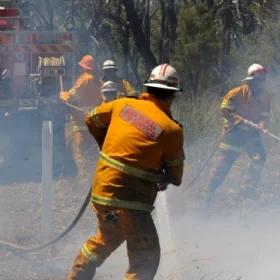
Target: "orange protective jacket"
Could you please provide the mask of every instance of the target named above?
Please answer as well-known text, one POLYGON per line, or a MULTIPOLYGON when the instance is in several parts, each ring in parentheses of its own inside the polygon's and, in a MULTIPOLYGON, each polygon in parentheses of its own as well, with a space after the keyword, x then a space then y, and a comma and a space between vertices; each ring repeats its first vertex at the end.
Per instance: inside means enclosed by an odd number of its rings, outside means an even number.
POLYGON ((223 99, 221 106, 221 110, 225 119, 225 128, 228 129, 234 125, 240 123, 241 117, 249 120, 255 123, 263 122, 267 122, 269 120, 271 107, 271 97, 267 92, 257 97, 253 97, 248 84, 244 84, 240 86, 229 91, 223 99))
MULTIPOLYGON (((113 81, 116 83, 118 91, 117 94, 117 98, 126 97, 137 97, 137 94, 134 88, 128 80, 116 80, 118 81, 113 81)), ((101 86, 103 86, 103 84, 107 81, 102 80, 102 84, 101 86)))
POLYGON ((183 152, 183 132, 182 127, 171 118, 169 107, 149 94, 142 94, 140 99, 122 98, 108 103, 104 103, 87 114, 86 123, 90 131, 95 138, 101 150, 92 190, 92 202, 102 205, 123 208, 150 211, 153 209, 153 204, 158 190, 157 185, 160 179, 161 172, 163 168, 172 173, 173 184, 180 185, 183 171, 184 150, 183 152))
MULTIPOLYGON (((68 102, 81 108, 90 108, 98 106, 101 102, 101 81, 95 77, 90 71, 86 71, 79 76, 74 85, 68 92, 69 96, 68 102)), ((73 131, 80 131, 85 130, 84 119, 84 113, 80 112, 73 109, 71 113, 72 119, 74 123, 73 131)))

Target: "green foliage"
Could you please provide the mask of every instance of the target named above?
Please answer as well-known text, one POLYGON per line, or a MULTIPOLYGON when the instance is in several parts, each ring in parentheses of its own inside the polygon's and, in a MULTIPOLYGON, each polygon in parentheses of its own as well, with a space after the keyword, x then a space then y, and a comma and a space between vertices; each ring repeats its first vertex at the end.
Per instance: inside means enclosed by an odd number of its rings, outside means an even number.
POLYGON ((150 70, 145 50, 149 49, 151 55, 160 63, 168 62, 176 68, 180 74, 185 95, 175 104, 174 108, 176 117, 184 124, 192 140, 207 135, 209 128, 216 133, 219 129, 219 98, 231 88, 237 86, 245 76, 249 65, 253 63, 261 63, 269 68, 269 78, 275 102, 273 106, 272 126, 275 130, 279 122, 279 89, 278 75, 280 71, 280 26, 279 17, 280 5, 278 0, 245 0, 233 1, 229 0, 199 1, 164 0, 109 0, 103 1, 81 0, 66 1, 58 0, 19 0, 22 6, 23 16, 31 14, 31 29, 44 30, 52 28, 56 30, 72 30, 78 37, 78 43, 77 57, 87 52, 94 55, 100 67, 105 59, 114 59, 120 68, 120 75, 127 78, 140 88, 141 84, 147 77, 150 70), (143 31, 146 44, 139 48, 136 43, 134 26, 129 22, 125 5, 132 4, 136 17, 136 27, 143 31))
POLYGON ((196 140, 202 138, 215 135, 219 133, 221 117, 219 108, 221 102, 220 98, 215 97, 212 95, 205 93, 194 100, 184 95, 178 96, 175 100, 173 107, 173 114, 175 118, 182 124, 185 129, 185 133, 187 137, 188 141, 186 142, 191 143, 196 140))
POLYGON ((212 86, 216 82, 218 74, 218 57, 220 50, 220 45, 216 33, 216 28, 214 21, 213 14, 207 10, 207 8, 203 6, 195 6, 190 8, 186 8, 182 10, 179 16, 178 27, 178 32, 174 58, 173 57, 174 64, 178 69, 182 76, 183 85, 187 93, 190 93, 192 97, 200 94, 207 88, 212 86))

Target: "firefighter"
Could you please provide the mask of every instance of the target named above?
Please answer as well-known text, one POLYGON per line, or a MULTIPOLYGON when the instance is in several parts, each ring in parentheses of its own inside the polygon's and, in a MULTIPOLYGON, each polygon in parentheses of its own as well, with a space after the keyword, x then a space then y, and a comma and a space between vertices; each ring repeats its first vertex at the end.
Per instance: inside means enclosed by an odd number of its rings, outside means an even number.
POLYGON ((118 91, 116 83, 111 81, 108 81, 104 83, 102 87, 102 100, 104 103, 112 101, 116 99, 117 99, 117 93, 118 91))
POLYGON ((89 159, 88 155, 93 154, 94 142, 84 123, 85 113, 81 112, 86 110, 86 108, 98 106, 101 102, 101 82, 95 75, 95 63, 94 58, 90 55, 86 55, 81 58, 78 64, 80 66, 82 73, 76 81, 73 87, 69 91, 60 91, 60 100, 69 104, 79 107, 81 111, 69 108, 71 109, 70 125, 72 132, 72 146, 73 154, 79 177, 84 179, 87 175, 88 163, 89 159))
POLYGON ((95 274, 96 268, 100 266, 110 254, 126 240, 129 263, 129 267, 126 273, 125 279, 138 280, 149 280, 154 279, 160 260, 160 248, 158 236, 151 214, 158 190, 166 190, 168 184, 180 185, 183 172, 184 153, 183 148, 183 134, 182 127, 172 119, 170 107, 177 91, 179 82, 176 70, 168 64, 163 64, 155 68, 152 72, 149 80, 144 84, 148 91, 142 94, 139 99, 123 98, 110 102, 104 103, 87 114, 86 123, 91 133, 100 147, 100 155, 92 190, 92 205, 98 220, 98 229, 96 235, 89 238, 82 246, 75 260, 67 280, 91 280, 95 274))
POLYGON ((265 132, 265 128, 270 116, 270 96, 265 89, 267 70, 262 65, 254 64, 248 68, 248 76, 244 79, 244 83, 240 86, 229 91, 223 99, 221 106, 221 111, 225 120, 224 131, 224 136, 222 141, 219 146, 219 157, 215 168, 210 179, 207 192, 207 202, 208 206, 216 190, 221 184, 230 170, 232 166, 241 153, 246 153, 249 157, 251 161, 248 174, 245 185, 241 186, 241 197, 245 199, 248 198, 256 198, 256 189, 260 182, 261 174, 266 158, 266 152, 261 137, 261 133, 265 132), (251 127, 249 121, 256 123, 259 126, 251 127))
POLYGON ((117 98, 126 97, 137 97, 137 94, 135 90, 128 80, 120 79, 117 75, 118 68, 117 67, 114 61, 110 60, 106 60, 103 64, 102 70, 103 72, 103 80, 102 78, 103 83, 107 82, 108 81, 112 81, 116 83, 117 85, 118 91, 117 98))

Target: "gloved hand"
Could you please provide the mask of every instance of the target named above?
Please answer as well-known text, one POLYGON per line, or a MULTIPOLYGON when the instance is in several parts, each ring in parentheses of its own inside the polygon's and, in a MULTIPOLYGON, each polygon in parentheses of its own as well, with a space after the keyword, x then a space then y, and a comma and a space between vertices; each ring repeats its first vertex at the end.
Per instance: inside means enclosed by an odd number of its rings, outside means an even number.
POLYGON ((258 126, 257 130, 262 133, 265 134, 269 131, 266 129, 265 130, 264 123, 262 122, 260 123, 258 123, 257 126, 258 126))
POLYGON ((165 191, 167 189, 168 185, 168 184, 159 183, 159 181, 157 185, 158 191, 165 191))
POLYGON ((158 191, 162 191, 166 190, 170 182, 169 177, 165 169, 162 169, 162 171, 159 182, 157 184, 158 191))
POLYGON ((66 91, 61 91, 59 94, 59 99, 63 102, 68 102, 70 98, 69 95, 70 94, 66 91))

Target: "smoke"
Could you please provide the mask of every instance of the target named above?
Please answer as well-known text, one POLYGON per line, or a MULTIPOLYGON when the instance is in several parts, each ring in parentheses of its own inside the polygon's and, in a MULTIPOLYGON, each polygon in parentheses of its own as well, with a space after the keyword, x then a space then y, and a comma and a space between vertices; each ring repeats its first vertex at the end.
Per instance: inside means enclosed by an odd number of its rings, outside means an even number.
MULTIPOLYGON (((184 190, 210 153, 217 139, 213 131, 217 132, 216 114, 219 106, 209 108, 209 102, 204 102, 196 112, 189 110, 186 103, 181 104, 185 112, 192 112, 191 118, 183 116, 183 123, 188 125, 186 133, 186 156, 187 160, 183 185, 178 188, 171 186, 166 193, 160 193, 153 215, 158 229, 162 250, 161 263, 155 280, 265 280, 279 280, 280 242, 278 221, 280 216, 279 199, 279 149, 276 143, 266 138, 269 155, 264 172, 263 185, 259 191, 261 200, 254 202, 250 201, 246 204, 242 204, 237 194, 248 162, 246 158, 241 157, 232 170, 223 185, 218 191, 214 201, 213 212, 208 213, 203 210, 203 199, 202 190, 206 186, 210 170, 214 163, 215 157, 203 172, 197 183, 188 190, 184 190), (188 143, 188 134, 200 135, 201 131, 209 130, 209 133, 198 139, 192 138, 192 142, 188 143), (206 125, 201 125, 201 111, 206 125), (208 123, 215 123, 214 130, 208 123), (197 123, 197 130, 192 129, 197 123)), ((41 151, 41 120, 52 116, 52 112, 12 112, 6 116, 1 110, 0 139, 0 215, 1 232, 0 237, 32 246, 40 242, 40 209, 41 151)), ((39 280, 64 279, 80 246, 96 229, 94 214, 88 211, 73 232, 53 248, 31 255, 17 255, 4 250, 0 250, 0 280, 39 280)), ((59 233, 71 222, 81 204, 88 187, 72 179, 68 179, 64 171, 69 170, 74 172, 72 159, 66 156, 59 143, 55 143, 55 176, 60 179, 54 183, 55 200, 53 207, 55 233, 59 233)), ((128 264, 125 243, 113 253, 97 272, 97 279, 122 279, 128 264)), ((279 115, 278 78, 272 81, 274 93, 274 98, 271 128, 273 133, 279 133, 279 115)), ((55 133, 61 133, 61 127, 55 127, 55 133)))

